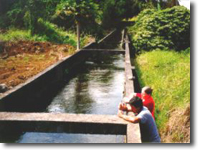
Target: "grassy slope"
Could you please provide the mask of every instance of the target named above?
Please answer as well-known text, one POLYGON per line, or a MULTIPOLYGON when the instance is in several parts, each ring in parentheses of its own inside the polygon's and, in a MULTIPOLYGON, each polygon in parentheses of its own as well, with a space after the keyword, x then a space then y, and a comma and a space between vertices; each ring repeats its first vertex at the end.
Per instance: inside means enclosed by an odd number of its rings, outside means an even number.
MULTIPOLYGON (((58 42, 54 39, 50 39, 54 36, 50 37, 47 36, 49 35, 36 35, 32 36, 28 30, 21 30, 13 28, 8 30, 4 33, 1 33, 0 31, 0 40, 3 41, 9 42, 13 42, 21 40, 30 41, 34 41, 47 42, 45 41, 56 43, 58 42), (54 40, 56 41, 53 41, 54 40)), ((64 41, 60 43, 67 44, 68 44, 76 48, 76 39, 77 41, 76 35, 75 33, 68 31, 63 31, 60 29, 61 30, 56 29, 59 31, 55 31, 61 38, 68 37, 67 39, 63 40, 64 41)), ((94 40, 90 35, 85 35, 81 37, 81 47, 82 47, 94 40)))
POLYGON ((155 100, 156 106, 156 122, 163 142, 189 142, 190 140, 190 79, 190 51, 184 51, 180 53, 173 51, 168 51, 154 50, 156 51, 147 52, 140 54, 135 60, 137 71, 141 85, 150 85, 154 89, 153 96, 155 100))

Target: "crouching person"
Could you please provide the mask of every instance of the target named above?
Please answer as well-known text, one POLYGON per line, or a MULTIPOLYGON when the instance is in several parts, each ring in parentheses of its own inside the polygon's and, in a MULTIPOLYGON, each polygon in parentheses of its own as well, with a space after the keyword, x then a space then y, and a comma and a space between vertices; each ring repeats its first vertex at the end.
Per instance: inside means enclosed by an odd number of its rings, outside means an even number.
POLYGON ((143 107, 143 103, 141 99, 138 97, 133 97, 128 103, 130 106, 132 112, 135 113, 136 116, 128 116, 123 114, 123 111, 127 111, 128 109, 125 103, 120 103, 119 107, 118 116, 123 119, 130 122, 135 123, 140 123, 140 128, 141 132, 142 142, 149 142, 156 143, 160 143, 161 141, 157 128, 155 121, 150 112, 146 107, 143 107))

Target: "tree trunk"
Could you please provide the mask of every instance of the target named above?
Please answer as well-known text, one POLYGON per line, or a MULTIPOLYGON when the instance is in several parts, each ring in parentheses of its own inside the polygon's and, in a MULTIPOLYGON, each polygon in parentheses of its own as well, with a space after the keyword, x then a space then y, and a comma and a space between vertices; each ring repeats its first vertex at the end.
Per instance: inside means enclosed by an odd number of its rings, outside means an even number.
POLYGON ((157 5, 157 10, 161 10, 161 0, 158 0, 157 5))
POLYGON ((80 48, 80 23, 81 22, 77 21, 77 50, 81 49, 80 48))

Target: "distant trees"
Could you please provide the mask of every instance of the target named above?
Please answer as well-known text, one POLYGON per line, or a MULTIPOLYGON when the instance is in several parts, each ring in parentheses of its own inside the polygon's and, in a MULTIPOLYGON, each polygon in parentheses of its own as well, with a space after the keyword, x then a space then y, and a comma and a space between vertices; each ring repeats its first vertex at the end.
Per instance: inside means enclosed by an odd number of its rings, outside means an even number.
POLYGON ((77 49, 80 49, 80 28, 83 23, 83 25, 90 22, 95 22, 96 17, 98 16, 97 11, 98 13, 98 5, 91 0, 67 0, 69 1, 62 0, 57 6, 55 16, 59 17, 62 19, 60 20, 65 20, 67 25, 67 21, 66 18, 68 18, 72 23, 76 24, 77 28, 77 49))
POLYGON ((139 13, 140 9, 140 5, 141 1, 142 1, 144 4, 145 0, 1 0, 0 3, 0 28, 6 28, 12 26, 19 28, 25 28, 30 29, 32 34, 37 33, 37 19, 41 18, 48 21, 56 23, 58 26, 62 26, 66 28, 69 28, 78 23, 82 24, 83 28, 87 30, 91 30, 91 27, 86 27, 89 26, 98 25, 110 26, 115 27, 121 20, 129 18, 139 13))
POLYGON ((104 27, 114 27, 120 23, 123 19, 127 19, 133 17, 133 16, 138 14, 140 10, 139 9, 139 1, 137 0, 106 0, 104 4, 103 11, 102 19, 102 23, 104 27))
POLYGON ((61 0, 1 0, 0 2, 0 6, 5 10, 0 13, 0 28, 14 27, 21 28, 25 28, 30 30, 32 34, 36 34, 37 32, 38 26, 37 22, 39 18, 45 18, 45 20, 50 20, 50 19, 53 14, 55 10, 56 4, 61 0), (5 5, 5 9, 4 7, 5 5))
POLYGON ((157 9, 159 10, 171 7, 179 5, 179 4, 178 0, 150 0, 148 1, 152 1, 152 2, 154 5, 155 7, 157 4, 157 9))
MULTIPOLYGON (((121 22, 138 14, 142 10, 148 8, 156 8, 158 0, 0 0, 0 29, 7 29, 11 27, 30 30, 32 35, 42 33, 41 29, 45 26, 40 27, 41 19, 43 24, 47 24, 52 23, 59 27, 62 27, 66 30, 73 30, 77 27, 78 35, 80 34, 80 26, 82 32, 93 35, 97 36, 101 35, 104 29, 109 30, 115 28, 119 26, 121 22)), ((174 3, 175 0, 161 0, 161 8, 165 7, 167 6, 166 2, 174 3)))

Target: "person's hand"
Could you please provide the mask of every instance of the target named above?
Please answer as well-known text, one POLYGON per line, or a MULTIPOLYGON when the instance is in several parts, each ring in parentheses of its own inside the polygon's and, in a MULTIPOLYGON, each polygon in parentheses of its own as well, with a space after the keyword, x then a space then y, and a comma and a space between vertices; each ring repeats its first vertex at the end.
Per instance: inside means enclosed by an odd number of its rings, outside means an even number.
POLYGON ((126 104, 124 103, 120 103, 118 107, 119 110, 127 110, 126 104))
POLYGON ((118 113, 118 117, 122 118, 123 116, 122 110, 121 112, 119 109, 118 113))
POLYGON ((118 108, 120 110, 122 110, 122 103, 119 103, 118 108))

